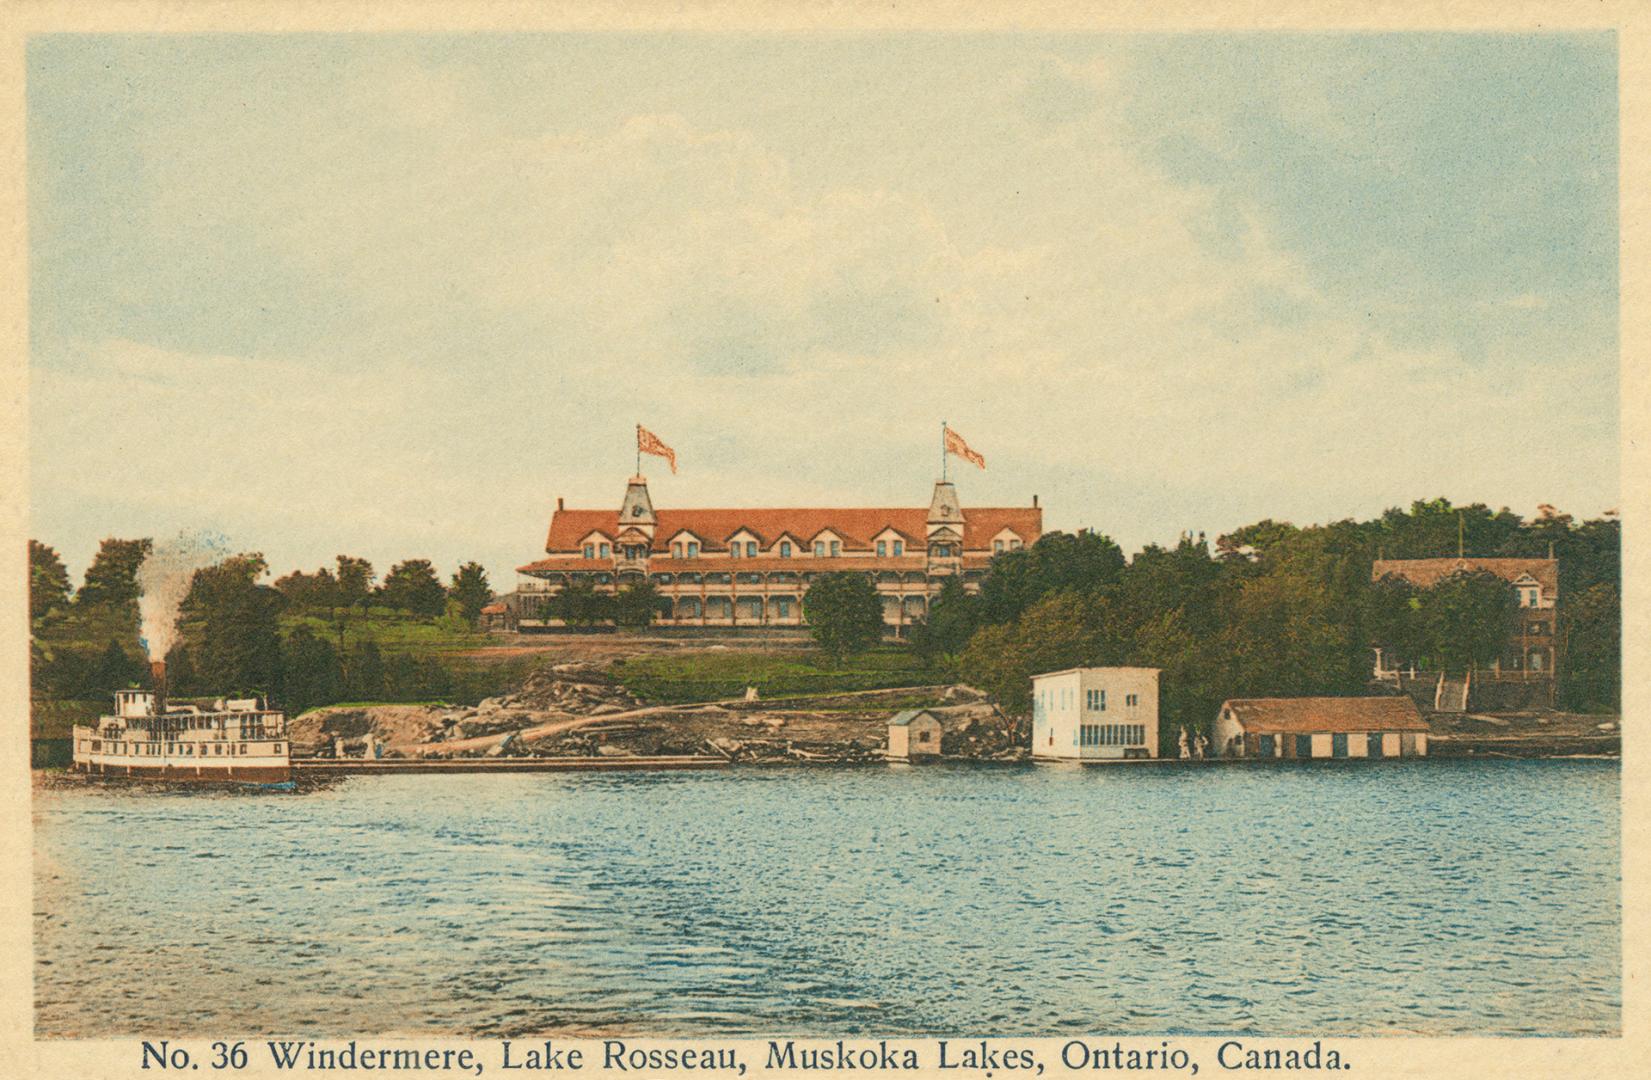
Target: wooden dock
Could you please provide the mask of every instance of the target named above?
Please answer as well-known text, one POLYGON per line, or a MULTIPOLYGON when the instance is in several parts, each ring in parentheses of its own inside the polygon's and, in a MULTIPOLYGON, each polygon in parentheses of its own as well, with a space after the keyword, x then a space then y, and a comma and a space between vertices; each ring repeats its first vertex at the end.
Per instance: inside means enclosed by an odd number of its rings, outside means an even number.
POLYGON ((432 759, 424 758, 339 759, 331 758, 293 758, 291 764, 295 776, 323 776, 375 774, 590 772, 637 770, 724 769, 729 763, 720 757, 697 756, 489 758, 432 759))

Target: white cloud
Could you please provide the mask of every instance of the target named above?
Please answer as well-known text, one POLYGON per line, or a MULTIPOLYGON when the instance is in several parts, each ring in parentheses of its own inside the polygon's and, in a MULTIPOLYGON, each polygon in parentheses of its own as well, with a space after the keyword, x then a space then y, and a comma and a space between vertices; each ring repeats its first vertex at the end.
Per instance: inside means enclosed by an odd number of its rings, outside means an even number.
MULTIPOLYGON (((655 496, 679 504, 923 501, 939 419, 951 419, 994 463, 988 474, 964 473, 966 499, 1018 502, 1040 489, 1053 526, 1099 525, 1134 547, 1193 523, 1213 533, 1261 516, 1323 518, 1444 491, 1462 498, 1561 501, 1584 491, 1554 458, 1515 437, 1524 416, 1584 426, 1604 391, 1468 368, 1450 351, 1396 348, 1359 308, 1327 299, 1260 222, 1203 188, 1171 182, 1126 143, 1107 113, 1041 87, 1053 120, 992 176, 921 177, 880 187, 801 182, 782 153, 750 131, 715 128, 672 113, 635 115, 604 129, 554 135, 512 132, 470 105, 448 76, 399 66, 350 81, 326 110, 274 141, 232 131, 205 142, 187 125, 157 135, 151 151, 166 165, 154 219, 240 237, 266 256, 334 288, 356 325, 301 356, 205 357, 116 340, 79 343, 80 356, 35 372, 36 503, 130 508, 132 532, 155 510, 244 535, 286 568, 351 550, 377 557, 485 558, 496 574, 536 554, 553 497, 605 506, 629 471, 629 426, 640 419, 677 445, 685 470, 655 496), (1469 411, 1510 418, 1509 428, 1464 423, 1469 411)), ((1066 65, 1055 73, 1099 96, 1112 91, 1109 71, 1066 65)))

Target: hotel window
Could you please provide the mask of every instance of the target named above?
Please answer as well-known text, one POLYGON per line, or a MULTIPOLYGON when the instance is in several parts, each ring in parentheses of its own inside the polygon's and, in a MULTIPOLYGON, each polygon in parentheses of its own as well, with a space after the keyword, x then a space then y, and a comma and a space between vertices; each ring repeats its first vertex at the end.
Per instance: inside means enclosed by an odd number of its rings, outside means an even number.
POLYGON ((824 557, 826 553, 826 546, 825 541, 819 541, 817 540, 814 545, 814 553, 815 557, 824 557))
POLYGON ((611 546, 607 543, 602 543, 600 546, 600 557, 605 559, 611 557, 611 546))
POLYGON ((1022 542, 1018 539, 1012 539, 1010 542, 1010 546, 1011 550, 1022 548, 1022 542))
POLYGON ((1137 694, 1126 695, 1126 706, 1131 707, 1136 707, 1139 703, 1137 694))
POLYGON ((690 540, 687 545, 688 558, 696 558, 699 554, 699 543, 690 540))
POLYGON ((903 541, 898 539, 897 539, 893 541, 893 552, 894 556, 899 557, 903 555, 903 541))
POLYGON ((885 557, 887 553, 886 549, 887 547, 886 541, 879 540, 876 545, 877 557, 885 557))
POLYGON ((746 545, 746 553, 748 557, 755 557, 758 553, 758 544, 754 541, 749 541, 746 545))
POLYGON ((1004 542, 1001 540, 994 540, 994 554, 1001 554, 1004 550, 1004 542))
POLYGON ((594 545, 588 543, 583 546, 583 554, 585 559, 593 559, 595 554, 594 551, 594 545))
POLYGON ((791 558, 792 554, 792 547, 790 541, 782 541, 779 546, 779 558, 791 558))
POLYGON ((681 543, 677 543, 672 545, 672 557, 679 559, 683 557, 683 549, 681 543))
POLYGON ((730 544, 730 557, 736 559, 741 556, 741 543, 736 541, 730 544))

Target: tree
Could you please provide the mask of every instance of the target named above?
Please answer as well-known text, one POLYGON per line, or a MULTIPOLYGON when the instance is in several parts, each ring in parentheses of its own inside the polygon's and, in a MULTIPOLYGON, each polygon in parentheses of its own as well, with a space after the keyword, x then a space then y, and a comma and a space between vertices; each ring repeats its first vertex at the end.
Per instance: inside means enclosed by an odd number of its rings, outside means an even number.
POLYGON ((386 698, 386 667, 377 641, 369 639, 361 644, 351 655, 346 671, 345 691, 350 701, 377 701, 386 698))
POLYGON ((1096 595, 1067 589, 1042 598, 1011 625, 984 628, 972 637, 959 663, 970 684, 990 693, 1007 713, 1026 713, 1031 707, 1031 676, 1077 666, 1120 663, 1119 643, 1111 632, 1107 601, 1096 595))
POLYGON ((330 643, 318 637, 306 626, 300 625, 287 637, 283 652, 284 683, 282 694, 283 703, 294 713, 343 700, 344 679, 337 652, 330 643))
POLYGON ((83 584, 76 597, 77 606, 88 607, 131 605, 134 617, 140 589, 137 580, 137 572, 153 546, 151 539, 127 540, 108 538, 101 542, 99 550, 86 572, 83 584))
POLYGON ((428 560, 410 559, 393 566, 385 578, 380 594, 386 605, 418 615, 430 617, 440 616, 445 610, 447 592, 442 586, 433 566, 428 560))
POLYGON ((613 595, 597 591, 594 583, 588 579, 578 579, 553 597, 549 609, 553 617, 559 618, 569 626, 592 626, 614 619, 616 601, 613 595))
POLYGON ((1464 670, 1477 665, 1487 665, 1500 656, 1507 641, 1510 623, 1515 607, 1515 593, 1506 581, 1486 571, 1457 572, 1438 582, 1424 594, 1421 611, 1427 651, 1444 669, 1464 670))
POLYGON ((368 560, 339 554, 336 558, 336 601, 340 607, 365 607, 369 600, 375 575, 372 565, 368 560))
POLYGON ((472 626, 476 625, 482 610, 492 599, 493 595, 486 571, 478 562, 468 562, 459 567, 452 578, 449 595, 457 604, 461 615, 472 626))
POLYGON ((29 543, 30 576, 29 580, 30 614, 31 621, 37 621, 67 604, 72 588, 67 570, 57 552, 52 548, 31 539, 29 543))
POLYGON ((966 592, 959 577, 950 576, 943 584, 940 592, 931 603, 927 619, 914 625, 909 633, 913 648, 928 661, 941 657, 952 658, 961 653, 979 624, 979 606, 976 598, 966 592))
POLYGON ((1621 657, 1622 625, 1620 596, 1617 589, 1602 581, 1570 597, 1564 606, 1562 628, 1565 638, 1566 675, 1563 684, 1565 702, 1576 709, 1618 711, 1621 706, 1621 657))
POLYGON ((630 583, 622 588, 615 597, 613 606, 614 620, 619 626, 636 627, 646 627, 660 614, 662 599, 656 586, 650 580, 630 583))
POLYGON ((297 570, 275 581, 274 587, 283 594, 290 608, 297 610, 331 610, 338 605, 337 581, 330 570, 324 567, 312 575, 297 570))
POLYGON ((282 685, 282 651, 277 619, 285 600, 277 590, 257 583, 268 571, 262 554, 246 552, 195 572, 182 609, 198 679, 207 692, 222 693, 240 690, 272 692, 282 685))
POLYGON ((1420 614, 1422 603, 1420 591, 1409 581, 1395 575, 1387 575, 1370 586, 1364 595, 1362 619, 1368 645, 1382 650, 1384 664, 1388 666, 1419 661, 1426 643, 1420 614))
POLYGON ((820 575, 808 588, 803 599, 803 611, 813 639, 828 654, 840 663, 848 655, 870 648, 880 640, 882 632, 882 605, 874 584, 868 575, 848 570, 820 575))
POLYGON ((100 696, 112 695, 115 691, 145 682, 148 675, 147 665, 140 659, 126 652, 117 641, 110 640, 93 670, 88 689, 100 696))

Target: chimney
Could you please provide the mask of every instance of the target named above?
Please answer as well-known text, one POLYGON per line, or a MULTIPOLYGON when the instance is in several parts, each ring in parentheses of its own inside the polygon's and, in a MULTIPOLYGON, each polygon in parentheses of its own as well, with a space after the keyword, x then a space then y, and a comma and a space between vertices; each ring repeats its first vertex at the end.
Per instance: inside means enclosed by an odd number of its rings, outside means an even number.
POLYGON ((1033 508, 1038 508, 1039 504, 1039 500, 1038 495, 1034 494, 1032 497, 1032 502, 1031 504, 1033 508))
POLYGON ((559 496, 557 500, 557 510, 561 512, 564 508, 564 498, 559 496))
POLYGON ((162 660, 152 660, 150 665, 154 698, 154 714, 158 716, 165 714, 167 706, 166 663, 162 660))

